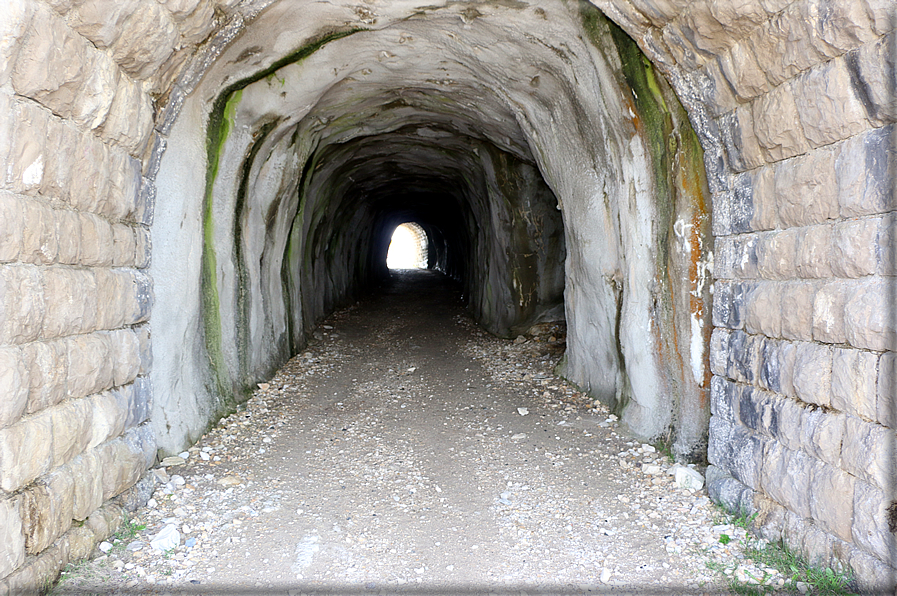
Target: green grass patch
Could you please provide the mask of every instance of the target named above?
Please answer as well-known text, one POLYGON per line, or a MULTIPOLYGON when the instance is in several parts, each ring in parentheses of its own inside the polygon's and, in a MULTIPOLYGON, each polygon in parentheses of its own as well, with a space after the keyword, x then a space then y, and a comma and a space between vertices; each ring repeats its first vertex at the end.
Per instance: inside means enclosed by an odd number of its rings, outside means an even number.
MULTIPOLYGON (((714 517, 714 523, 725 523, 749 531, 742 545, 745 558, 756 567, 764 570, 761 577, 754 578, 756 582, 742 581, 735 577, 734 568, 728 568, 720 562, 711 560, 706 563, 707 568, 726 578, 729 591, 734 594, 757 595, 777 593, 800 594, 827 596, 843 596, 856 594, 854 577, 848 572, 841 572, 812 565, 781 542, 773 543, 755 537, 750 533, 758 513, 748 514, 744 512, 735 515, 718 506, 717 513, 714 517), (783 586, 763 583, 773 574, 766 573, 765 569, 775 569, 785 581, 783 586)), ((728 534, 720 534, 719 542, 725 545, 733 541, 728 534)))

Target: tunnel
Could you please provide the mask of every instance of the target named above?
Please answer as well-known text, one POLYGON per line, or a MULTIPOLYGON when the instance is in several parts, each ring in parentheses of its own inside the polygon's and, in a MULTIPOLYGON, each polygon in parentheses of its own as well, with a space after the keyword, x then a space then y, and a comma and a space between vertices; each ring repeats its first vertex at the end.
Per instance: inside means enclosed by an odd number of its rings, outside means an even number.
POLYGON ((351 303, 388 275, 384 253, 396 224, 412 220, 426 232, 430 248, 429 266, 459 281, 473 317, 492 334, 513 338, 539 323, 566 320, 570 331, 563 374, 616 409, 639 437, 674 442, 678 453, 698 458, 706 447, 708 311, 709 223, 701 148, 675 95, 628 36, 588 2, 572 3, 453 5, 407 13, 397 6, 369 14, 361 8, 313 6, 314 20, 279 3, 264 11, 210 68, 174 123, 157 177, 158 197, 177 196, 178 201, 158 201, 154 219, 155 343, 176 347, 156 352, 152 377, 155 394, 153 419, 163 453, 176 453, 301 348, 315 325, 334 309, 351 303), (186 335, 203 341, 175 342, 186 335), (344 26, 348 18, 364 26, 344 26))
POLYGON ((386 257, 395 227, 411 223, 427 244, 426 268, 452 279, 477 325, 500 339, 526 336, 543 323, 566 324, 566 349, 554 373, 615 413, 627 438, 666 447, 679 460, 705 466, 708 496, 731 511, 753 514, 757 531, 813 560, 854 571, 870 590, 894 589, 897 566, 897 415, 893 387, 897 376, 895 140, 895 13, 889 0, 492 0, 481 2, 246 0, 5 0, 0 17, 0 531, 0 589, 31 591, 112 534, 125 513, 146 502, 157 463, 190 447, 306 346, 325 318, 376 293, 392 277, 386 257))

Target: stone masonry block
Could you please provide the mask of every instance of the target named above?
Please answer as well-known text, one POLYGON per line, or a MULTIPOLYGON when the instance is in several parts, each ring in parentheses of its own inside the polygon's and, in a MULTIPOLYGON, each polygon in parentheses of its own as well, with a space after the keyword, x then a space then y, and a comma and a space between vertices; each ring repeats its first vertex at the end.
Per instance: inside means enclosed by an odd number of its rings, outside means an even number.
POLYGON ((65 468, 48 473, 20 494, 26 551, 30 554, 38 554, 48 547, 71 527, 72 520, 74 481, 69 470, 65 468))
POLYGON ((24 225, 21 261, 39 265, 53 264, 58 257, 57 224, 55 211, 47 205, 35 200, 23 200, 22 204, 23 208, 23 221, 24 225))
POLYGON ((711 372, 715 375, 726 376, 727 372, 730 336, 731 334, 729 330, 717 328, 711 333, 710 350, 710 366, 711 372))
POLYGON ((825 411, 819 408, 806 407, 801 410, 800 421, 800 439, 801 449, 816 458, 838 468, 840 464, 841 447, 845 430, 845 424, 846 416, 842 413, 825 411))
POLYGON ((26 343, 38 339, 45 316, 46 302, 43 281, 40 269, 32 266, 0 265, 0 310, 4 315, 0 320, 0 345, 26 343))
POLYGON ((113 386, 119 386, 131 383, 137 376, 140 366, 140 343, 136 332, 129 328, 112 331, 107 333, 110 340, 113 363, 113 386))
MULTIPOLYGON (((21 47, 21 42, 25 37, 35 10, 35 4, 27 0, 8 0, 4 5, 4 9, 0 14, 0 86, 4 85, 8 79, 21 47)), ((0 577, 7 575, 0 572, 0 577)))
POLYGON ((97 326, 101 329, 117 329, 124 326, 128 320, 128 316, 134 306, 128 302, 134 299, 133 290, 133 272, 126 269, 108 269, 102 268, 95 271, 97 283, 98 307, 98 319, 97 326))
POLYGON ((140 363, 139 374, 146 375, 151 371, 153 359, 151 331, 148 324, 133 327, 137 335, 139 342, 140 363))
POLYGON ((677 63, 681 64, 686 70, 691 71, 701 67, 705 63, 706 59, 704 53, 698 50, 689 38, 690 30, 677 21, 673 21, 666 25, 662 30, 662 38, 664 44, 677 63))
POLYGON ((751 234, 742 236, 736 237, 734 241, 735 250, 737 255, 733 268, 735 277, 741 279, 754 279, 758 277, 758 250, 760 243, 758 234, 751 234))
MULTIPOLYGON (((0 136, 5 139, 13 139, 17 122, 15 117, 16 111, 15 106, 18 100, 8 90, 0 87, 0 136)), ((10 156, 10 151, 9 142, 0 147, 0 189, 4 189, 8 186, 7 173, 11 167, 10 156)), ((3 69, 3 63, 0 59, 0 69, 3 69)), ((4 16, 0 14, 0 20, 4 16)))
POLYGON ((26 409, 30 384, 30 369, 22 349, 14 346, 0 347, 0 397, 0 429, 17 422, 26 409))
POLYGON ((865 45, 845 56, 858 97, 863 101, 868 115, 873 126, 880 126, 897 120, 897 100, 893 96, 892 90, 897 86, 897 58, 893 50, 897 33, 892 32, 876 41, 865 45))
POLYGON ((70 398, 83 397, 112 387, 113 377, 112 346, 107 335, 100 333, 76 336, 65 339, 69 373, 67 383, 67 393, 70 398))
POLYGON ((869 127, 865 109, 854 89, 845 59, 839 58, 823 64, 797 77, 794 84, 795 100, 799 110, 801 124, 807 139, 813 147, 818 147, 848 138, 861 132, 869 127))
POLYGON ((747 40, 751 47, 760 67, 764 72, 772 85, 778 86, 794 76, 820 62, 823 58, 813 46, 806 31, 806 20, 797 3, 792 4, 752 32, 747 40))
POLYGON ((129 400, 129 412, 125 427, 130 428, 138 426, 146 422, 149 418, 152 405, 152 386, 148 377, 142 376, 136 378, 132 386, 132 391, 128 394, 129 400))
POLYGON ((851 530, 852 541, 858 546, 887 562, 893 567, 897 567, 897 534, 890 530, 888 523, 889 516, 888 508, 896 497, 892 488, 888 492, 859 480, 855 482, 853 509, 853 524, 851 530))
POLYGON ((798 451, 802 449, 802 424, 803 412, 808 408, 796 399, 788 398, 781 398, 773 401, 774 415, 776 422, 776 431, 773 438, 792 451, 798 451))
POLYGON ((155 434, 150 424, 144 424, 139 427, 128 429, 123 436, 124 441, 131 451, 140 458, 140 467, 138 471, 137 478, 141 476, 143 472, 151 467, 156 460, 157 454, 157 446, 155 438, 155 434))
POLYGON ((97 292, 95 277, 91 271, 62 267, 53 267, 43 270, 44 286, 47 306, 46 314, 43 320, 42 336, 46 339, 93 331, 96 327, 97 292))
POLYGON ((879 355, 873 352, 850 349, 835 348, 833 356, 832 377, 832 397, 831 406, 840 411, 872 421, 877 420, 877 406, 876 383, 879 355))
POLYGON ((8 492, 17 490, 49 470, 52 462, 52 424, 50 414, 43 412, 37 415, 23 419, 15 424, 0 431, 0 488, 8 492))
POLYGON ((79 265, 81 262, 81 216, 78 212, 70 210, 57 210, 55 214, 57 228, 56 233, 58 250, 57 259, 60 264, 69 265, 79 265))
POLYGON ((139 4, 139 0, 126 0, 111 3, 106 0, 85 0, 78 3, 68 15, 68 22, 78 32, 100 48, 107 48, 117 41, 121 34, 125 22, 136 9, 139 4))
POLYGON ((752 104, 752 112, 755 134, 766 162, 780 161, 806 152, 810 147, 802 129, 794 93, 791 82, 787 82, 758 98, 752 104))
POLYGON ((94 451, 88 451, 75 458, 68 466, 74 480, 72 519, 83 521, 93 512, 101 506, 103 494, 102 479, 103 474, 99 459, 94 451))
POLYGON ((141 86, 128 77, 120 77, 113 102, 101 129, 103 137, 116 143, 132 156, 139 156, 146 146, 152 130, 154 113, 151 100, 141 86))
POLYGON ((726 280, 717 280, 713 284, 712 320, 714 327, 723 327, 730 328, 732 294, 734 282, 726 280))
POLYGON ((813 341, 813 310, 817 288, 816 284, 805 282, 791 282, 782 285, 781 321, 781 336, 787 339, 807 341, 813 341))
POLYGON ((832 229, 831 225, 816 225, 800 229, 798 233, 797 246, 797 272, 800 277, 806 279, 813 279, 828 278, 832 276, 832 272, 830 263, 831 259, 832 229))
POLYGON ((91 434, 87 449, 93 449, 109 440, 119 436, 124 431, 128 413, 128 406, 127 399, 121 399, 122 395, 107 391, 90 397, 88 400, 92 409, 92 419, 91 434))
POLYGON ((102 462, 103 475, 104 501, 118 494, 135 483, 145 469, 142 453, 136 453, 127 445, 123 439, 117 438, 104 444, 98 452, 102 462))
POLYGON ((137 271, 134 275, 134 282, 132 285, 134 299, 127 302, 134 306, 127 323, 132 325, 148 321, 154 298, 152 279, 143 272, 137 271))
POLYGON ((85 399, 68 400, 46 411, 51 415, 53 435, 53 445, 52 450, 53 466, 62 466, 78 455, 86 450, 91 435, 92 421, 92 416, 91 404, 85 399))
POLYGON ((809 0, 803 8, 811 38, 820 53, 828 57, 838 56, 878 37, 869 18, 869 14, 863 3, 849 0, 809 0))
POLYGON ((797 250, 799 234, 794 228, 782 231, 765 233, 759 236, 757 251, 758 272, 761 278, 775 280, 792 279, 797 277, 797 250))
POLYGON ((897 322, 893 316, 892 305, 893 305, 897 281, 893 278, 867 278, 855 285, 856 292, 848 298, 845 308, 845 324, 847 340, 854 347, 880 351, 888 350, 897 351, 897 322))
POLYGON ((87 68, 91 48, 87 41, 70 29, 62 19, 47 7, 38 6, 13 68, 11 80, 15 91, 20 95, 34 99, 46 106, 63 118, 69 118, 72 114, 72 108, 79 95, 84 80, 89 74, 87 68))
POLYGON ((897 204, 889 168, 897 156, 892 141, 895 127, 893 126, 872 130, 856 136, 838 145, 838 153, 836 161, 836 171, 838 198, 841 217, 855 217, 882 213, 894 208, 897 204))
POLYGON ((847 541, 851 540, 851 529, 853 518, 854 490, 855 479, 841 470, 826 464, 822 463, 815 467, 810 483, 810 509, 814 519, 820 521, 827 530, 839 538, 847 541))
POLYGON ((768 337, 781 337, 782 321, 782 296, 784 288, 783 284, 772 282, 761 282, 754 285, 752 290, 746 298, 744 330, 749 333, 764 335, 768 337))
POLYGON ((830 219, 835 219, 839 217, 835 176, 835 161, 833 152, 829 149, 821 149, 800 157, 783 162, 776 166, 775 177, 775 190, 778 201, 778 214, 782 224, 789 227, 823 223, 830 219))
POLYGON ((729 226, 732 233, 744 233, 752 231, 751 224, 754 215, 753 194, 753 189, 751 185, 751 177, 746 173, 733 176, 731 183, 729 214, 729 226))
POLYGON ((0 577, 5 577, 24 563, 25 559, 25 544, 20 507, 20 500, 16 498, 7 498, 0 501, 0 577))
POLYGON ((782 342, 770 339, 764 339, 761 344, 760 351, 761 366, 760 364, 759 386, 767 390, 779 393, 784 393, 782 386, 782 370, 784 363, 785 346, 790 346, 791 344, 787 342, 782 342))
POLYGON ((44 169, 48 158, 47 131, 50 118, 49 112, 30 102, 17 102, 14 107, 14 129, 9 146, 5 176, 5 183, 8 189, 21 193, 35 194, 41 186, 44 176, 44 169))
POLYGON ((774 441, 767 443, 767 447, 763 455, 763 461, 760 471, 760 481, 761 489, 771 498, 782 506, 804 518, 810 517, 809 490, 811 476, 814 466, 814 462, 818 461, 801 451, 792 451, 774 441))
POLYGON ((754 380, 758 377, 760 364, 759 351, 762 341, 761 337, 748 334, 738 330, 731 333, 729 348, 729 364, 727 376, 739 382, 753 384, 754 380))
POLYGON ((753 51, 751 46, 747 39, 742 39, 718 57, 718 63, 728 83, 734 91, 739 102, 743 103, 768 92, 771 86, 753 51))
POLYGON ((129 267, 134 265, 136 254, 136 241, 134 228, 122 223, 118 223, 112 225, 113 239, 113 249, 114 251, 112 263, 113 267, 129 267))
POLYGON ((886 352, 881 355, 878 368, 877 389, 877 401, 876 420, 881 424, 897 431, 897 400, 894 395, 894 387, 897 387, 897 352, 886 352))
POLYGON ((718 417, 712 417, 710 424, 710 437, 708 447, 708 461, 726 471, 743 484, 756 490, 759 486, 760 461, 763 449, 760 438, 739 425, 727 422, 718 417))
POLYGON ((753 215, 750 226, 754 230, 771 230, 777 227, 778 223, 777 204, 775 193, 775 167, 768 166, 759 168, 750 173, 753 203, 753 215))
POLYGON ((793 382, 795 393, 800 400, 806 403, 824 406, 829 406, 831 394, 832 349, 828 346, 810 343, 799 343, 796 347, 796 353, 793 382))
POLYGON ((71 118, 77 124, 88 129, 95 129, 103 123, 110 111, 121 74, 117 67, 110 57, 104 52, 96 51, 89 45, 84 57, 86 75, 81 82, 79 92, 73 103, 71 118))
POLYGON ((0 191, 0 263, 7 263, 17 261, 22 253, 24 231, 24 215, 23 202, 13 194, 5 191, 0 191))
POLYGON ((724 143, 731 168, 736 172, 740 172, 759 167, 766 164, 766 160, 756 133, 754 129, 754 116, 750 106, 740 106, 731 112, 719 118, 718 125, 724 143))
POLYGON ((737 388, 737 400, 738 414, 737 419, 740 424, 757 433, 761 433, 771 424, 772 409, 768 393, 750 386, 740 385, 737 388))
POLYGON ((718 280, 729 280, 735 278, 734 267, 738 257, 735 237, 727 236, 716 236, 714 239, 714 277, 718 280))
POLYGON ((831 269, 835 276, 851 278, 874 274, 877 268, 878 261, 876 253, 877 243, 881 222, 881 218, 841 222, 835 226, 832 239, 831 269))
POLYGON ((106 196, 98 205, 98 213, 113 221, 118 220, 130 219, 136 211, 141 182, 141 165, 139 161, 116 149, 110 149, 109 154, 110 161, 108 186, 106 196))
POLYGON ((79 138, 79 142, 73 158, 71 189, 71 204, 79 211, 96 212, 101 198, 105 197, 110 178, 110 168, 109 149, 96 136, 89 134, 82 134, 79 138))
POLYGON ((702 92, 703 100, 708 107, 711 116, 717 118, 723 114, 729 112, 738 106, 734 91, 722 71, 718 59, 707 63, 698 70, 693 72, 700 77, 704 84, 698 85, 702 92))
POLYGON ((65 345, 63 341, 41 341, 26 344, 22 347, 29 370, 28 400, 26 412, 32 414, 54 405, 63 400, 66 395, 66 385, 68 374, 68 365, 66 356, 65 345))
POLYGON ((845 433, 842 443, 841 466, 845 471, 884 490, 894 486, 897 481, 897 461, 895 451, 897 447, 897 436, 893 430, 872 422, 868 422, 852 416, 846 416, 845 433))
POLYGON ((149 267, 151 263, 152 247, 151 237, 149 229, 143 226, 139 226, 135 228, 135 255, 134 266, 140 269, 144 269, 149 267))
POLYGON ((71 185, 73 161, 72 156, 76 154, 77 149, 82 133, 67 121, 63 121, 57 118, 49 118, 45 144, 47 148, 43 179, 38 191, 42 196, 67 203, 71 202, 71 185))
POLYGON ((176 46, 179 32, 170 14, 156 2, 139 2, 136 7, 122 24, 119 37, 110 44, 113 56, 123 70, 134 78, 142 80, 150 77, 166 62, 176 46))
POLYGON ((876 271, 879 275, 890 277, 897 276, 897 213, 891 212, 880 219, 878 231, 875 241, 875 260, 877 264, 876 271))
POLYGON ((713 376, 711 380, 711 415, 719 417, 729 423, 733 423, 737 422, 736 398, 736 390, 737 386, 733 383, 719 376, 713 376))
POLYGON ((846 331, 844 319, 845 308, 848 298, 854 290, 854 284, 842 282, 830 282, 822 285, 815 294, 813 309, 813 336, 815 340, 828 343, 844 343, 846 339, 846 331))
POLYGON ((81 213, 81 263, 86 266, 99 267, 107 267, 112 265, 115 254, 113 227, 107 220, 91 213, 81 213))

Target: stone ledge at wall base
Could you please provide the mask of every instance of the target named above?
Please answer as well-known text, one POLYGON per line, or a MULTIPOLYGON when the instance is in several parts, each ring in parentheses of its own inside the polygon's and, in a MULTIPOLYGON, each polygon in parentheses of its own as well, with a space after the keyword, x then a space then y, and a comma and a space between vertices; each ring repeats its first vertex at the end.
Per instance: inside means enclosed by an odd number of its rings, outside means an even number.
MULTIPOLYGON (((819 567, 829 567, 836 571, 850 571, 853 575, 855 583, 853 587, 863 594, 894 594, 897 590, 897 568, 866 552, 825 532, 815 520, 803 518, 742 483, 717 466, 711 465, 706 472, 706 486, 711 500, 736 515, 752 518, 753 531, 760 537, 775 543, 781 542, 791 551, 798 554, 812 565, 819 567)), ((897 559, 897 551, 892 555, 897 559)))
POLYGON ((137 483, 109 501, 95 511, 81 524, 71 528, 50 546, 37 555, 28 555, 24 563, 11 574, 0 581, 0 596, 29 595, 47 592, 67 565, 89 557, 99 543, 107 539, 118 531, 119 527, 128 519, 128 514, 145 505, 149 499, 155 487, 156 481, 153 474, 147 472, 137 483))

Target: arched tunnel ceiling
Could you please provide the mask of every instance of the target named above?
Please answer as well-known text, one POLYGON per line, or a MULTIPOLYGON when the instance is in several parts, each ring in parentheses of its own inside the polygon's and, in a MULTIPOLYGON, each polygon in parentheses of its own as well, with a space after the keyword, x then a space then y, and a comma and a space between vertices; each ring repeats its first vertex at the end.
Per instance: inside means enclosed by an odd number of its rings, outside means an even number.
MULTIPOLYGON (((647 142, 640 108, 618 46, 622 37, 591 3, 509 1, 420 5, 413 2, 311 3, 281 0, 259 11, 207 70, 173 126, 158 179, 159 193, 180 198, 159 208, 153 234, 165 246, 154 262, 158 312, 164 317, 156 336, 182 337, 188 328, 198 328, 206 346, 167 353, 155 367, 159 419, 183 427, 167 413, 208 407, 185 404, 170 379, 201 378, 211 394, 237 395, 295 351, 318 320, 384 272, 389 236, 397 223, 416 220, 430 235, 431 264, 460 279, 474 315, 491 332, 513 336, 540 321, 567 318, 570 329, 566 373, 594 395, 628 409, 633 426, 654 437, 671 423, 670 380, 664 368, 682 370, 681 355, 658 352, 658 325, 672 325, 672 294, 687 296, 694 288, 664 286, 670 218, 704 200, 700 193, 679 201, 667 195, 668 159, 647 142), (182 287, 199 284, 195 309, 183 309, 182 287), (190 167, 205 162, 204 173, 190 167)), ((659 107, 664 134, 677 136, 687 120, 667 86, 639 90, 659 107)), ((683 307, 685 328, 708 312, 683 307)), ((695 357, 693 386, 703 384, 702 352, 695 357)), ((641 55, 629 39, 626 52, 641 55)), ((629 70, 645 68, 636 57, 629 70)))

